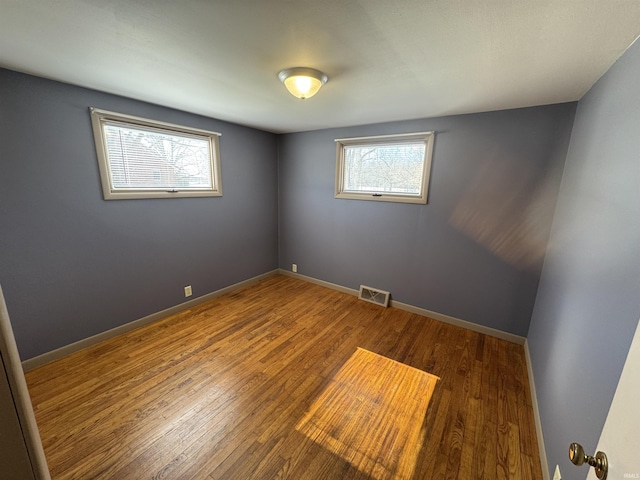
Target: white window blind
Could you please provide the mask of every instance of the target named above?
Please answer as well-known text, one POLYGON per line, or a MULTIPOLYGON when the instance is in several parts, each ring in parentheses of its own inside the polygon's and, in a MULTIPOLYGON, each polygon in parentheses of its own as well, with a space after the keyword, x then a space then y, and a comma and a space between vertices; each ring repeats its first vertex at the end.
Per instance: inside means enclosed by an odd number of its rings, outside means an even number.
POLYGON ((170 196, 207 196, 220 195, 218 149, 218 134, 210 132, 92 109, 92 118, 105 198, 154 198, 170 196))
POLYGON ((112 185, 116 189, 126 188, 147 189, 193 189, 212 188, 211 173, 211 159, 208 139, 167 133, 139 127, 125 126, 107 122, 104 127, 108 154, 110 161, 112 185))

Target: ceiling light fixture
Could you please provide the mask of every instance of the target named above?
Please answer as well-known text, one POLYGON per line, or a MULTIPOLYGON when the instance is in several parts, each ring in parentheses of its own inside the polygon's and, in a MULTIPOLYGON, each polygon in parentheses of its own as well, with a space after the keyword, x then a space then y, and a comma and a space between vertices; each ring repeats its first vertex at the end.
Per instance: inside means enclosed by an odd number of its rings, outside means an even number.
POLYGON ((290 93, 296 97, 302 99, 309 98, 316 94, 319 90, 328 80, 328 76, 322 72, 311 68, 303 67, 296 67, 283 70, 278 74, 278 77, 290 93))

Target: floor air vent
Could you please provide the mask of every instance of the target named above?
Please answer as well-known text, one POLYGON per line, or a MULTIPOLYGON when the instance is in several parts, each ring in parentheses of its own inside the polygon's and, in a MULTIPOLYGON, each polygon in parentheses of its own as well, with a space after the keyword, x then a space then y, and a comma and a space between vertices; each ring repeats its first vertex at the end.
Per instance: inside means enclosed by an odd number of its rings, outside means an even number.
POLYGON ((362 285, 361 284, 358 298, 366 301, 372 303, 386 307, 389 305, 390 293, 385 291, 362 285))

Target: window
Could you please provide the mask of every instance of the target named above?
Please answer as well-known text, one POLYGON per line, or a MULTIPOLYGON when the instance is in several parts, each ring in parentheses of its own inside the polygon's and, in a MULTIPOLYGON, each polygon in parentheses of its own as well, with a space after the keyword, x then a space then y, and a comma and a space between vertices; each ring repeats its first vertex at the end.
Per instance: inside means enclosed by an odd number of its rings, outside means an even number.
POLYGON ((219 148, 218 133, 166 123, 90 108, 103 191, 105 200, 120 199, 221 196, 219 148))
POLYGON ((434 131, 408 134, 342 139, 337 139, 336 181, 335 196, 339 198, 427 204, 427 198, 434 131))

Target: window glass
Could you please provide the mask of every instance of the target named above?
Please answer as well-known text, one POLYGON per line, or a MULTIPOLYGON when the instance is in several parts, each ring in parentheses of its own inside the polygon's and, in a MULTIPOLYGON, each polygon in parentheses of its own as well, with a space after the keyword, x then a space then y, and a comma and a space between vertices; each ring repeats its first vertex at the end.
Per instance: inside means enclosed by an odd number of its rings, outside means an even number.
POLYGON ((148 198, 196 196, 221 196, 218 151, 218 134, 195 129, 92 109, 92 119, 105 199, 124 198, 148 198))
POLYGON ((428 182, 433 139, 433 132, 418 133, 389 136, 346 139, 337 140, 336 197, 341 198, 418 203, 426 203, 428 182))

